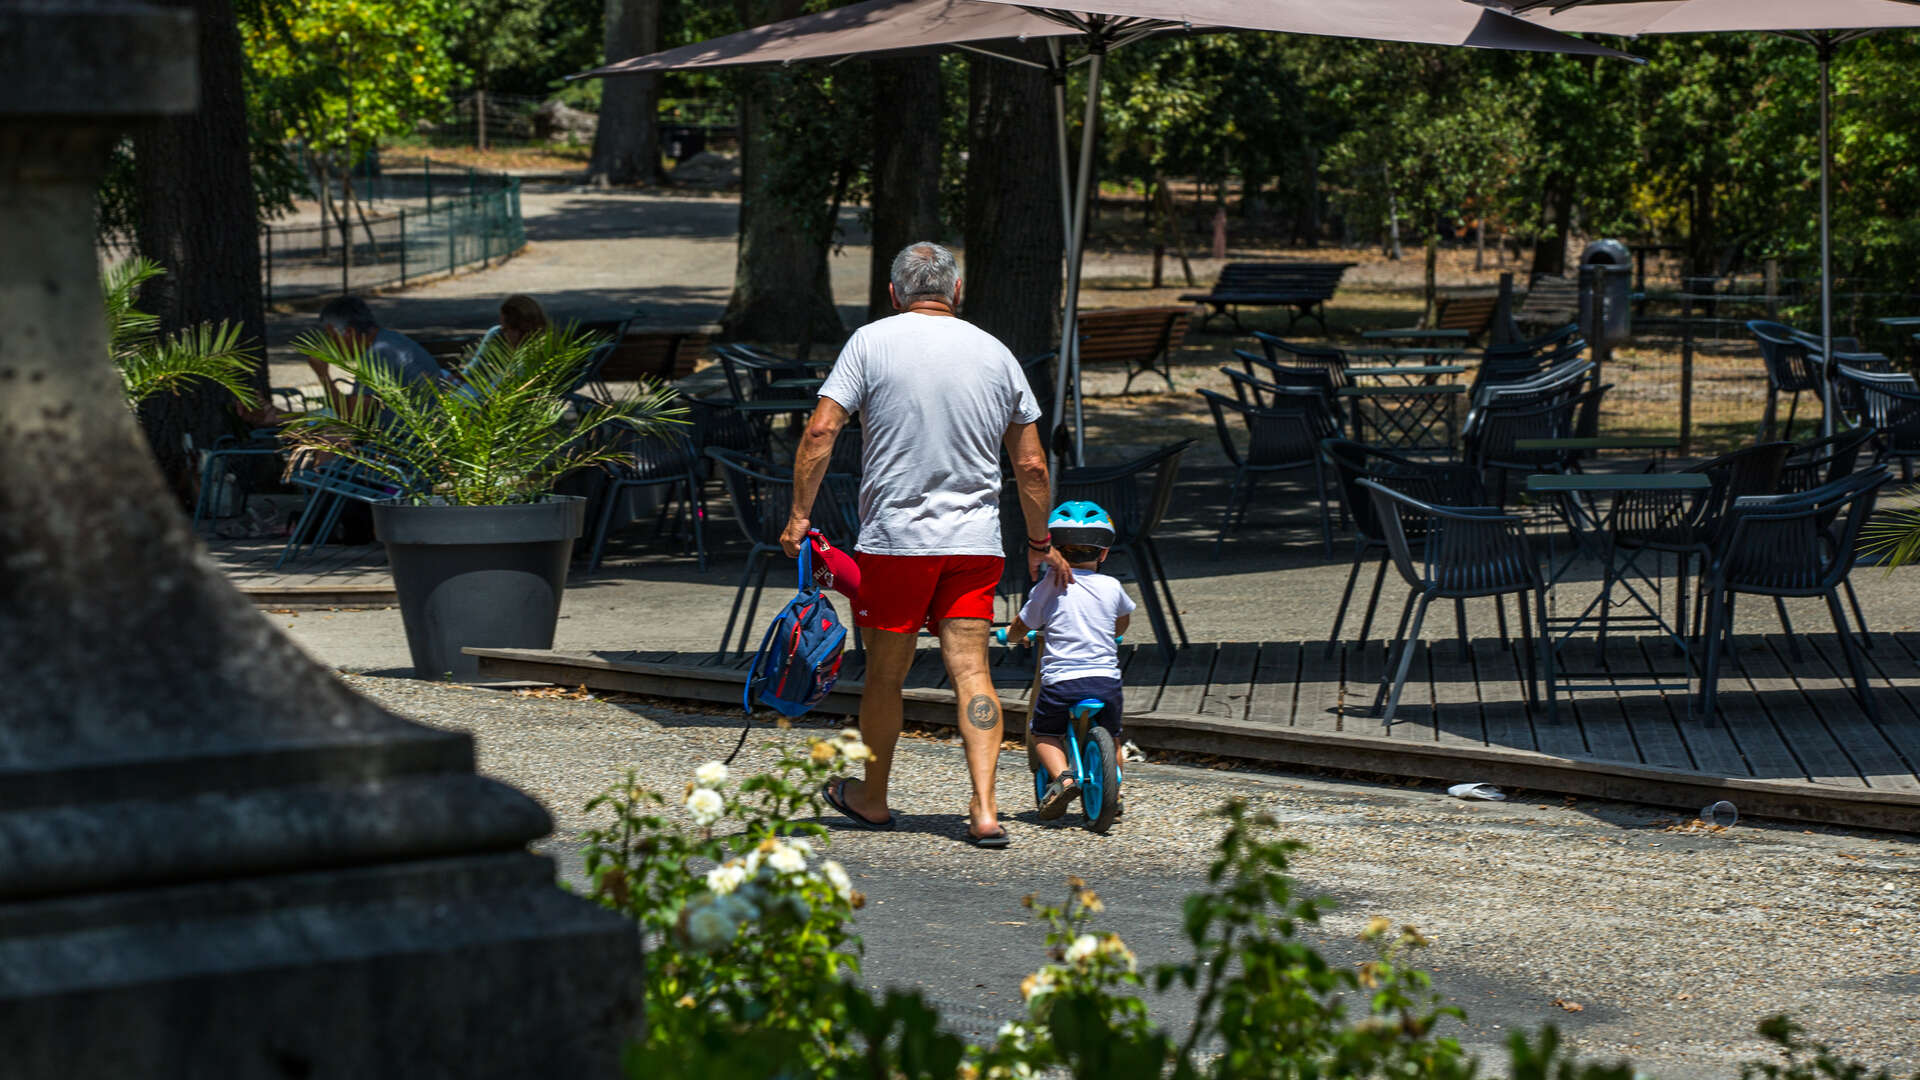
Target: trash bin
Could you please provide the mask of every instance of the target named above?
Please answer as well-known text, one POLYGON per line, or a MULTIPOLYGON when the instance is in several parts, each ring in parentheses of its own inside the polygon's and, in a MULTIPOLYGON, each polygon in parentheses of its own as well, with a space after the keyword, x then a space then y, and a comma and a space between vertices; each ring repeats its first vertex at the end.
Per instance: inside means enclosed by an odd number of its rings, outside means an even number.
POLYGON ((1609 347, 1623 343, 1631 333, 1631 308, 1632 258, 1628 248, 1618 240, 1607 239, 1591 242, 1581 255, 1580 327, 1583 334, 1594 335, 1592 297, 1597 290, 1602 296, 1603 324, 1598 333, 1602 343, 1609 347))

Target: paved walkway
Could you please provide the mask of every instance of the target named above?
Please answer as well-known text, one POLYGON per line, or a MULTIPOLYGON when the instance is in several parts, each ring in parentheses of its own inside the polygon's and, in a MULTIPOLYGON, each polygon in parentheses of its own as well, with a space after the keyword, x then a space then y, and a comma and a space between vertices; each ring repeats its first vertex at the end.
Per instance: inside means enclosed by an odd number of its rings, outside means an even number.
MULTIPOLYGON (((1736 1077, 1739 1062, 1765 1056, 1752 1028, 1764 1015, 1786 1010, 1821 1039, 1902 1075, 1915 1069, 1920 1036, 1920 926, 1915 844, 1901 839, 1747 824, 1720 833, 1690 831, 1669 814, 1615 803, 1553 799, 1469 804, 1446 798, 1436 787, 1353 783, 1280 773, 1217 771, 1162 761, 1128 767, 1128 815, 1103 839, 1074 823, 1039 823, 1019 755, 1003 756, 998 785, 1014 848, 982 853, 963 843, 965 783, 957 744, 933 738, 903 739, 894 793, 901 830, 887 834, 835 831, 831 854, 845 863, 871 901, 857 918, 870 983, 915 986, 947 1007, 982 1035, 1020 1013, 1019 979, 1045 962, 1042 932, 1019 902, 1029 892, 1059 898, 1069 873, 1085 876, 1107 904, 1100 924, 1121 933, 1147 966, 1181 955, 1180 901, 1201 884, 1219 826, 1207 813, 1233 795, 1250 798, 1308 846, 1294 866, 1305 891, 1335 897, 1340 907, 1310 938, 1339 963, 1364 959, 1354 937, 1373 915, 1417 925, 1434 944, 1414 957, 1469 1020, 1448 1030, 1492 1062, 1511 1029, 1557 1023, 1581 1053, 1603 1060, 1627 1054, 1650 1076, 1736 1077)), ((351 677, 350 684, 403 714, 476 734, 480 767, 527 790, 553 810, 558 831, 544 846, 577 881, 584 802, 631 767, 653 789, 678 793, 694 767, 733 746, 737 717, 657 704, 540 698, 401 680, 351 677)), ((810 734, 802 727, 750 739, 736 773, 770 763, 769 744, 810 734)), ((1153 1016, 1179 1031, 1192 1013, 1189 997, 1147 994, 1153 1016)))
MULTIPOLYGON (((529 183, 523 190, 522 207, 529 242, 525 252, 495 267, 368 298, 383 324, 404 331, 431 335, 482 332, 496 321, 499 299, 517 291, 537 297, 555 320, 590 320, 636 312, 653 325, 675 326, 716 322, 725 308, 733 281, 738 223, 737 197, 667 196, 529 183)), ((851 209, 842 216, 844 245, 829 260, 833 286, 844 323, 851 327, 864 319, 868 266, 866 234, 851 209)), ((278 377, 303 373, 306 367, 283 347, 295 336, 314 325, 311 306, 270 316, 268 339, 278 377)))

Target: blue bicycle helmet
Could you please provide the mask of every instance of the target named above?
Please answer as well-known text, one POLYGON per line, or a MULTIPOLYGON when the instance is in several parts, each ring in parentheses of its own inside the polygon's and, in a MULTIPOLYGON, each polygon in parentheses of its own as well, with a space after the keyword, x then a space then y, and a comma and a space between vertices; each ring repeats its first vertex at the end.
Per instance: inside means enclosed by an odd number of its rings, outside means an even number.
POLYGON ((1053 510, 1048 522, 1048 529, 1052 543, 1060 547, 1089 547, 1105 549, 1112 546, 1116 533, 1111 517, 1102 507, 1091 501, 1077 500, 1063 503, 1053 510))

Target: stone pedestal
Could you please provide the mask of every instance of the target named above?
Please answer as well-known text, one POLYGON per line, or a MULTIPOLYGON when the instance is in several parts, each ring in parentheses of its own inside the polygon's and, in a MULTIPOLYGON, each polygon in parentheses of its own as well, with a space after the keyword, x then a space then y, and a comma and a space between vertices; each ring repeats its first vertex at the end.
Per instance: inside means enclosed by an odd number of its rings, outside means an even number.
POLYGON ((638 1012, 641 958, 633 924, 558 890, 550 862, 526 850, 552 823, 526 795, 475 774, 470 738, 404 722, 351 693, 284 638, 208 563, 161 483, 107 363, 91 214, 107 150, 131 120, 191 109, 194 77, 190 15, 181 9, 0 1, 0 321, 0 782, 0 1060, 8 1077, 547 1077, 609 1075, 638 1012))

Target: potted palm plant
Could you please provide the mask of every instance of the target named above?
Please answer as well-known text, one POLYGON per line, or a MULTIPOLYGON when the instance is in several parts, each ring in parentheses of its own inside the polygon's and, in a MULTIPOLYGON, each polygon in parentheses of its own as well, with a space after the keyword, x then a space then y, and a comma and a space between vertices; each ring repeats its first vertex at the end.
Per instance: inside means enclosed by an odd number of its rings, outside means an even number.
POLYGON ((681 420, 670 390, 650 384, 615 402, 592 402, 571 395, 600 340, 568 327, 543 330, 511 343, 498 336, 465 359, 458 378, 405 382, 397 371, 370 359, 362 343, 314 331, 295 342, 296 349, 353 375, 361 392, 338 400, 336 408, 296 422, 292 437, 308 461, 327 455, 356 472, 360 482, 389 493, 372 506, 375 533, 385 546, 417 678, 473 677, 478 665, 461 650, 468 646, 542 648, 551 647, 573 544, 583 528, 585 499, 555 493, 560 478, 578 469, 601 466, 622 455, 626 433, 641 434, 681 420))

